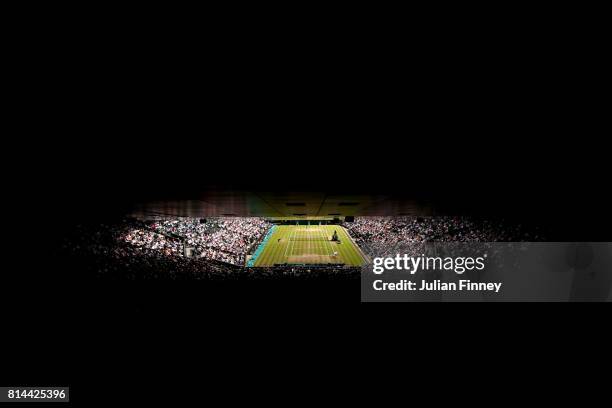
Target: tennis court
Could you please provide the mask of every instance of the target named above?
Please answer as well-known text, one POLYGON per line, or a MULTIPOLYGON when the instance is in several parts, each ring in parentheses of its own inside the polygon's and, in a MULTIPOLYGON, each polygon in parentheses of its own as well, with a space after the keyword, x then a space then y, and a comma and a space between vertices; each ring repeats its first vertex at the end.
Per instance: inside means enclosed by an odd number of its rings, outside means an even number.
POLYGON ((349 266, 361 266, 365 261, 363 255, 343 227, 336 225, 281 225, 275 227, 261 252, 253 263, 254 266, 270 266, 278 264, 343 264, 349 266), (333 232, 337 233, 339 241, 332 241, 333 232))

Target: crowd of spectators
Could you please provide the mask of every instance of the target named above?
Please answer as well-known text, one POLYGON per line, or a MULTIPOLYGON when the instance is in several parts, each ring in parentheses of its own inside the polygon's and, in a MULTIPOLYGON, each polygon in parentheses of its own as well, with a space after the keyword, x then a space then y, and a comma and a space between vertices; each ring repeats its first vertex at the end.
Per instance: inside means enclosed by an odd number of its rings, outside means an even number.
MULTIPOLYGON (((129 218, 115 223, 82 226, 66 241, 64 248, 74 262, 81 262, 84 269, 93 270, 100 276, 124 279, 216 279, 222 280, 279 278, 342 279, 359 277, 359 268, 314 266, 282 266, 266 268, 250 268, 245 266, 248 255, 253 253, 273 224, 262 218, 212 218, 203 223, 196 219, 176 218, 144 222, 129 218)), ((540 241, 544 239, 538 233, 519 225, 498 220, 461 217, 436 216, 432 217, 357 217, 354 222, 344 224, 359 247, 370 256, 384 256, 399 253, 420 253, 428 242, 499 242, 540 241)))
POLYGON ((405 216, 403 217, 357 217, 353 223, 345 223, 346 228, 359 246, 371 255, 382 256, 396 252, 400 245, 404 250, 406 246, 418 247, 422 244, 430 242, 512 242, 539 241, 543 239, 538 232, 518 224, 490 218, 476 218, 460 216, 433 216, 427 217, 405 216))
MULTIPOLYGON (((144 242, 132 233, 125 237, 126 241, 138 245, 154 249, 153 246, 160 247, 162 251, 170 252, 175 255, 183 249, 175 250, 174 246, 165 242, 168 236, 179 238, 181 243, 188 247, 193 248, 197 257, 220 261, 236 265, 244 265, 248 254, 254 250, 270 228, 271 224, 263 218, 249 217, 209 218, 205 224, 194 218, 182 218, 159 220, 152 223, 149 228, 159 234, 148 232, 147 241, 144 242)), ((143 234, 142 230, 137 230, 136 234, 143 234)))
POLYGON ((115 223, 88 225, 81 225, 69 236, 64 244, 63 253, 68 256, 70 262, 79 264, 83 271, 88 271, 105 278, 132 279, 146 278, 161 279, 178 279, 183 278, 190 279, 211 276, 231 275, 231 265, 201 258, 188 258, 184 256, 183 244, 180 239, 156 233, 146 228, 140 223, 133 220, 125 220, 115 223))
POLYGON ((197 279, 226 281, 232 280, 284 279, 359 279, 360 268, 340 268, 285 266, 253 269, 244 266, 246 255, 252 252, 272 225, 262 218, 236 218, 208 219, 206 223, 201 223, 197 219, 161 219, 146 223, 132 219, 106 224, 82 225, 65 241, 63 249, 73 263, 78 263, 83 271, 91 271, 97 276, 109 279, 130 280, 150 279, 189 280, 197 279), (194 248, 193 256, 185 256, 185 247, 194 248))

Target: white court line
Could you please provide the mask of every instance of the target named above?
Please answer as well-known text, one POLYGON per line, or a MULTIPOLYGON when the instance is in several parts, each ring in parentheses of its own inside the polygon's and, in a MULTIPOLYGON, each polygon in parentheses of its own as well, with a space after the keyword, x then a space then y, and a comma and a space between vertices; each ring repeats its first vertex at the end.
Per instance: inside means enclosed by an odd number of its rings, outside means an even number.
POLYGON ((299 230, 299 226, 300 225, 296 226, 295 235, 293 240, 291 249, 290 254, 290 256, 295 256, 294 251, 296 243, 296 242, 299 238, 300 233, 301 231, 299 230))
POLYGON ((284 253, 284 257, 286 258, 287 254, 287 250, 289 246, 290 240, 288 239, 284 253))
MULTIPOLYGON (((322 241, 326 241, 327 237, 326 237, 324 232, 320 229, 318 235, 319 233, 319 236, 324 240, 322 241)), ((325 244, 322 244, 323 248, 322 248, 325 253, 325 244)))
MULTIPOLYGON (((327 237, 325 234, 325 228, 321 228, 323 229, 319 229, 319 236, 320 234, 323 238, 323 241, 327 241, 327 237)), ((326 244, 322 243, 321 244, 321 249, 323 253, 327 252, 325 249, 326 244)), ((330 254, 326 255, 329 256, 333 255, 333 253, 332 253, 330 254)))
POLYGON ((285 259, 286 263, 287 261, 287 251, 289 247, 289 246, 292 242, 291 238, 293 235, 297 230, 296 230, 294 231, 293 231, 287 239, 289 239, 288 240, 285 251, 284 255, 285 259))
MULTIPOLYGON (((324 252, 324 248, 323 248, 321 243, 317 240, 316 242, 317 250, 317 255, 323 255, 320 253, 324 252)), ((317 226, 317 227, 319 230, 320 233, 320 226, 317 226)))
POLYGON ((327 256, 332 256, 334 251, 333 252, 333 247, 331 243, 328 239, 326 235, 322 232, 320 230, 320 235, 321 233, 324 239, 327 243, 330 248, 331 248, 331 253, 327 256))
POLYGON ((309 243, 309 254, 315 254, 315 245, 311 239, 311 234, 312 234, 311 230, 312 230, 311 226, 309 224, 309 231, 308 235, 309 243))
POLYGON ((295 239, 300 237, 299 236, 299 226, 298 224, 296 227, 293 235, 296 235, 298 235, 297 237, 294 236, 294 238, 292 241, 292 245, 291 249, 290 256, 294 255, 293 252, 294 252, 295 244, 295 239))

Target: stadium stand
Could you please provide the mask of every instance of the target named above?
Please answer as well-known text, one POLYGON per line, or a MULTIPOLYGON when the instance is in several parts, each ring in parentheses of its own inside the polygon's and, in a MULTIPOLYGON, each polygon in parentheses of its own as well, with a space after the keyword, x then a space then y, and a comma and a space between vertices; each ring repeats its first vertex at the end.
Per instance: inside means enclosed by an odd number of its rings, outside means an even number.
MULTIPOLYGON (((229 218, 212 218, 203 224, 194 218, 177 218, 161 219, 147 223, 131 218, 127 218, 114 223, 90 225, 80 225, 74 233, 66 239, 62 249, 74 261, 82 263, 82 268, 100 277, 112 279, 200 279, 225 280, 280 278, 284 277, 321 278, 357 278, 362 268, 337 265, 284 265, 254 268, 246 266, 248 256, 256 251, 274 224, 261 217, 234 217, 229 218), (197 254, 193 257, 186 257, 184 249, 186 245, 194 247, 197 254)), ((343 224, 358 246, 369 256, 382 256, 396 250, 396 243, 412 245, 429 242, 471 242, 538 241, 543 240, 542 236, 521 226, 496 220, 461 217, 436 216, 432 217, 356 217, 355 221, 343 224)))

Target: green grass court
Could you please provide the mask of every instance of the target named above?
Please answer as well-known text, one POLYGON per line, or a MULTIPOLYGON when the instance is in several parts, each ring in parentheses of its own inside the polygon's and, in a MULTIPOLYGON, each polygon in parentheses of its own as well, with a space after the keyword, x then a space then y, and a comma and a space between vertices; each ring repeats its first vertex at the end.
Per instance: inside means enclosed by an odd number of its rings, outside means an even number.
POLYGON ((360 250, 352 240, 344 228, 337 225, 282 225, 276 227, 266 243, 262 251, 255 260, 253 266, 272 266, 276 264, 343 264, 349 266, 360 266, 366 262, 360 250), (330 241, 334 231, 336 230, 341 243, 330 241))

